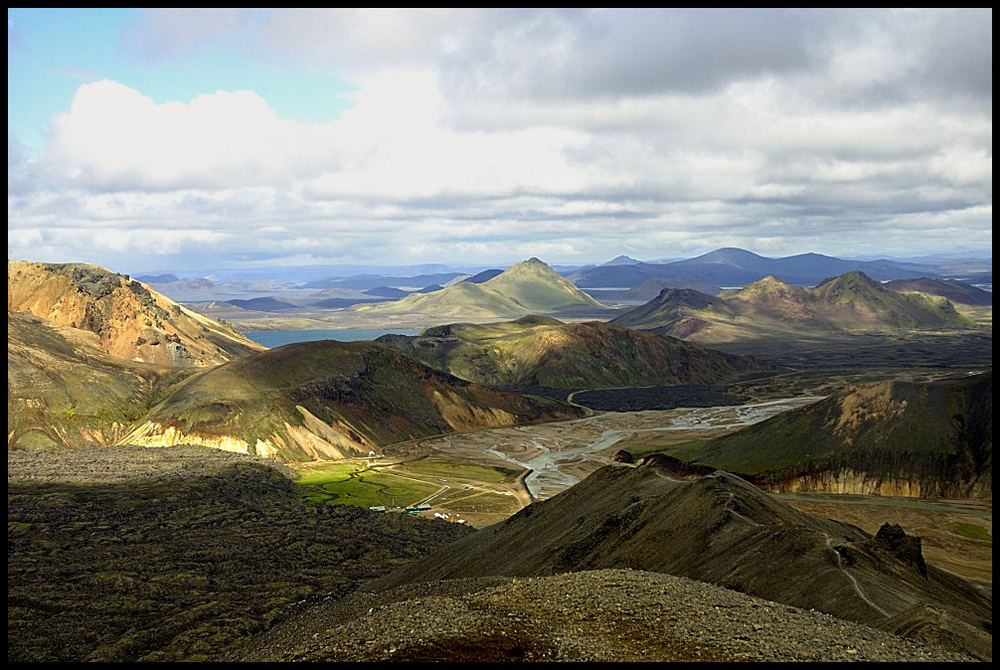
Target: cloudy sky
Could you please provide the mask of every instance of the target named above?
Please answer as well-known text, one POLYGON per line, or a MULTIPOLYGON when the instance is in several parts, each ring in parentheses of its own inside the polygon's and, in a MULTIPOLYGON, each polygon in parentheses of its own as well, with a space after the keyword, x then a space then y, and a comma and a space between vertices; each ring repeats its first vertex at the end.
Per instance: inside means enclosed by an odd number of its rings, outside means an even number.
POLYGON ((732 245, 772 257, 812 251, 840 256, 912 256, 943 253, 992 253, 992 10, 489 10, 8 10, 8 257, 43 261, 88 261, 124 272, 280 265, 453 263, 499 265, 536 256, 553 263, 604 261, 622 253, 645 260, 684 257, 732 245))

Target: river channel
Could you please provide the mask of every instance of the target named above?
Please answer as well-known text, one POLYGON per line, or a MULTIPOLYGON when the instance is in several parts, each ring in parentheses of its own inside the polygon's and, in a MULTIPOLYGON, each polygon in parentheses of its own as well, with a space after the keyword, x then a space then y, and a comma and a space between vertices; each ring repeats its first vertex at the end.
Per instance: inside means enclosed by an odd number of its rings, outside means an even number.
POLYGON ((741 428, 764 420, 786 411, 821 400, 823 396, 802 396, 734 406, 680 408, 671 410, 625 413, 614 412, 573 420, 500 431, 486 431, 492 435, 491 443, 482 451, 529 470, 524 484, 534 500, 545 499, 575 484, 590 471, 611 462, 612 447, 627 438, 644 433, 683 431, 694 439, 702 432, 741 428))

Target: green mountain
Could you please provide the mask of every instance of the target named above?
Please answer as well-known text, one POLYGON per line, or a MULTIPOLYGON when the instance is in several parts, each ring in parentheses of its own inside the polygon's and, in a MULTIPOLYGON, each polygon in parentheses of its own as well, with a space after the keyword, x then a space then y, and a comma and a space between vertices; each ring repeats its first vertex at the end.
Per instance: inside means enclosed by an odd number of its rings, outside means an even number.
POLYGON ((494 386, 541 386, 569 389, 634 387, 685 384, 715 384, 740 375, 765 369, 762 364, 750 358, 727 354, 675 339, 629 329, 603 322, 565 323, 549 317, 528 316, 514 321, 479 325, 464 323, 428 328, 416 337, 388 335, 379 339, 435 368, 467 380, 494 386))
POLYGON ((851 387, 817 403, 787 412, 739 431, 707 441, 684 459, 690 463, 737 472, 766 487, 792 491, 817 491, 904 496, 990 497, 992 492, 992 371, 987 373, 928 383, 886 382, 851 387))
POLYGON ((192 443, 289 462, 336 458, 367 453, 389 444, 430 435, 576 417, 584 411, 555 401, 499 391, 464 381, 430 368, 381 343, 320 341, 292 344, 256 354, 201 373, 174 387, 167 395, 122 442, 150 446, 192 443))
POLYGON ((724 291, 717 296, 709 296, 689 290, 664 290, 657 298, 613 320, 616 324, 704 341, 720 341, 796 332, 823 333, 856 330, 889 330, 972 325, 946 299, 915 293, 901 293, 889 289, 861 272, 854 271, 825 280, 813 288, 792 286, 773 277, 767 277, 747 285, 743 289, 724 291))
POLYGON ((427 294, 415 294, 394 302, 357 306, 357 311, 364 314, 377 315, 420 314, 442 317, 475 318, 515 318, 531 314, 557 314, 570 310, 586 309, 593 312, 608 309, 589 296, 537 258, 531 258, 482 283, 461 282, 427 294))

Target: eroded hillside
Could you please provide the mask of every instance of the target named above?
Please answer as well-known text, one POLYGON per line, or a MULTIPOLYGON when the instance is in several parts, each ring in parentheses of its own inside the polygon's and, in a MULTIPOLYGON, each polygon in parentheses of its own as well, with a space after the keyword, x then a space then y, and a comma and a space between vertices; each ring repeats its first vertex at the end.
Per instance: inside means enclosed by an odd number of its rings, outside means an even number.
POLYGON ((29 312, 49 322, 90 332, 96 335, 98 346, 108 354, 125 360, 166 366, 199 367, 213 366, 262 349, 259 345, 220 323, 190 311, 139 282, 97 266, 81 263, 53 264, 8 260, 8 312, 29 312))

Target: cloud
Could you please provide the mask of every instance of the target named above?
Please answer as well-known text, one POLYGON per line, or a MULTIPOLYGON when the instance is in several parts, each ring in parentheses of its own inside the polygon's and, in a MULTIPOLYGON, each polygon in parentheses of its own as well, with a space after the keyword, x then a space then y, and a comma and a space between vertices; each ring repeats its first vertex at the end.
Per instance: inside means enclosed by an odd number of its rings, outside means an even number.
POLYGON ((299 10, 226 13, 211 27, 195 9, 146 13, 122 35, 126 40, 154 34, 145 57, 162 59, 228 41, 272 55, 276 67, 334 68, 355 80, 349 109, 325 123, 307 123, 283 118, 255 91, 207 91, 193 99, 158 104, 141 91, 111 79, 80 85, 67 113, 54 115, 46 152, 34 162, 8 133, 9 254, 41 249, 85 250, 127 259, 127 249, 189 264, 222 254, 236 259, 278 257, 383 262, 455 259, 493 263, 530 255, 562 255, 554 260, 597 260, 624 252, 639 257, 667 257, 729 244, 778 254, 817 250, 837 254, 916 250, 990 242, 992 227, 992 12, 800 10, 524 10, 299 10), (968 234, 937 233, 963 226, 968 234))

